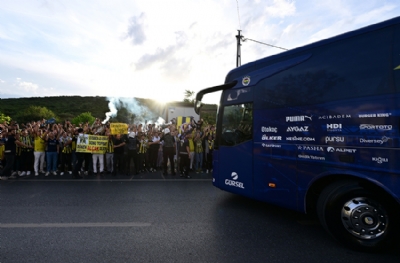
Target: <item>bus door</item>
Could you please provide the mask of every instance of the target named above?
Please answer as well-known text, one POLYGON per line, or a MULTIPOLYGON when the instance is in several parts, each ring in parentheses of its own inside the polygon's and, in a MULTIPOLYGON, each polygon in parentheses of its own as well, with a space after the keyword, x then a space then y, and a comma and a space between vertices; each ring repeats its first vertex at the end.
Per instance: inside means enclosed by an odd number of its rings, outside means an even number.
POLYGON ((253 112, 252 93, 251 88, 244 88, 225 91, 222 97, 221 106, 219 110, 219 117, 217 129, 217 146, 214 152, 214 173, 214 185, 225 190, 243 195, 249 196, 253 196, 253 112))

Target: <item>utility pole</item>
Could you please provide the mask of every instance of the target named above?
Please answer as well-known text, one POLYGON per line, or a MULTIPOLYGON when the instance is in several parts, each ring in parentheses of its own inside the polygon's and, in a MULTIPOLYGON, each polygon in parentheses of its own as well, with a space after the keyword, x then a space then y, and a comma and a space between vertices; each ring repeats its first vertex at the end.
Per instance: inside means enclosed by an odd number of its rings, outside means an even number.
POLYGON ((238 30, 238 35, 236 35, 237 41, 237 48, 236 65, 237 67, 241 66, 241 38, 242 40, 241 30, 238 30))

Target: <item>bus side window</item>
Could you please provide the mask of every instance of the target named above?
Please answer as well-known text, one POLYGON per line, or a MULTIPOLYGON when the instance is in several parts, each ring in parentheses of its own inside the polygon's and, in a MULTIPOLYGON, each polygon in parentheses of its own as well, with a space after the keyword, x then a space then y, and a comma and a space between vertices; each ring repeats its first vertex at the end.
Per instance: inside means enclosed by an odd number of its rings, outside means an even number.
POLYGON ((221 145, 228 146, 232 146, 252 139, 252 125, 253 117, 252 106, 251 102, 246 104, 230 105, 225 107, 222 122, 222 128, 221 145))

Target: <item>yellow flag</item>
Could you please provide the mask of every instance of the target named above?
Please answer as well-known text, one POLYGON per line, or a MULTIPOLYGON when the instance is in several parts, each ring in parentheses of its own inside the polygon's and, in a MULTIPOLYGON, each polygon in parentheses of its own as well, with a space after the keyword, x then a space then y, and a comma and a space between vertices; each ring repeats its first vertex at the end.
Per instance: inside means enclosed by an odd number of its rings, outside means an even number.
POLYGON ((112 135, 121 134, 127 134, 128 132, 128 125, 124 123, 110 123, 111 133, 112 135))

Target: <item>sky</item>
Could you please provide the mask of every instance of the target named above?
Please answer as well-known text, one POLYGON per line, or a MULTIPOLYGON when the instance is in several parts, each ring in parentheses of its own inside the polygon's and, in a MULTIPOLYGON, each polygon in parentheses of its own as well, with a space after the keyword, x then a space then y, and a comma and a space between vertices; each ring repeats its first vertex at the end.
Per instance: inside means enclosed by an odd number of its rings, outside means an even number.
MULTIPOLYGON (((237 30, 246 38, 288 49, 295 48, 369 25, 381 22, 400 15, 400 2, 393 0, 245 0, 92 0, 14 0, 2 2, 0 6, 0 98, 44 97, 53 96, 92 96, 148 98, 162 102, 183 101, 185 90, 198 91, 204 88, 223 84, 227 73, 236 66, 237 30)), ((285 51, 248 40, 241 45, 241 65, 285 51)), ((216 95, 206 95, 203 102, 218 103, 216 95)))

